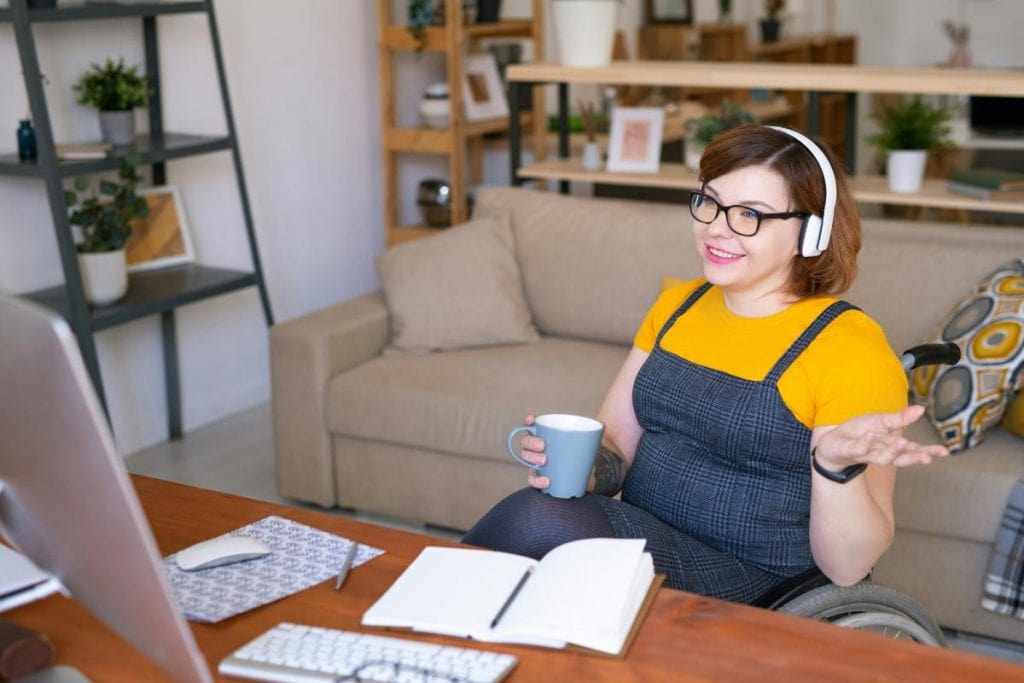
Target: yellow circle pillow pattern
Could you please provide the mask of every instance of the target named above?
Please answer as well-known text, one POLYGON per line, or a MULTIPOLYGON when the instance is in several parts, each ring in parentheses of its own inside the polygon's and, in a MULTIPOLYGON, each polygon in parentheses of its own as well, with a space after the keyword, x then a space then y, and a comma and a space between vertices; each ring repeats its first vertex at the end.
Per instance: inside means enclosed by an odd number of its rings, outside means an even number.
POLYGON ((911 390, 914 400, 926 403, 929 415, 945 445, 953 452, 961 452, 981 442, 987 430, 998 423, 1024 382, 1024 259, 1018 259, 1001 267, 978 284, 971 296, 958 304, 941 324, 932 341, 957 342, 963 354, 960 362, 952 366, 928 366, 916 369, 912 377, 911 390))

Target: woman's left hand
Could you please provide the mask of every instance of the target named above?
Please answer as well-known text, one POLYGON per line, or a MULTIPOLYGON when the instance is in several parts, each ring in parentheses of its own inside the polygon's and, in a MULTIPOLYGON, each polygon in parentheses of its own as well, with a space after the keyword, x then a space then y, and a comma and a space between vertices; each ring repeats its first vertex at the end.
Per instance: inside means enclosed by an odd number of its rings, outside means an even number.
POLYGON ((925 445, 908 440, 902 436, 903 429, 918 419, 924 412, 924 406, 913 405, 895 413, 876 413, 850 419, 823 434, 815 443, 815 458, 822 467, 837 471, 859 463, 870 463, 884 465, 904 466, 930 463, 933 458, 949 455, 948 449, 941 445, 925 445))

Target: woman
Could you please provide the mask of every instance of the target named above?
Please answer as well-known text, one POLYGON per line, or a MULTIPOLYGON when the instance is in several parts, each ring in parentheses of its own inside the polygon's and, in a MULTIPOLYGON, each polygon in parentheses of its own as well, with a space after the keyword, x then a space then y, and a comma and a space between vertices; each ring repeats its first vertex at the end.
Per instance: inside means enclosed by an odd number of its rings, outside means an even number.
MULTIPOLYGON (((746 125, 726 132, 707 147, 700 164, 701 191, 694 193, 690 206, 695 244, 702 259, 704 278, 665 290, 649 312, 597 415, 606 426, 588 491, 581 499, 561 500, 539 493, 549 482, 532 470, 527 487, 497 504, 463 539, 468 543, 539 557, 561 542, 593 536, 643 537, 669 587, 750 603, 774 585, 816 564, 835 583, 846 586, 863 579, 891 541, 894 528, 892 502, 896 467, 924 463, 948 453, 944 447, 917 444, 902 438, 902 429, 920 417, 924 408, 906 405, 907 380, 880 327, 859 310, 835 298, 853 282, 860 243, 859 219, 847 183, 831 155, 792 130, 746 125)), ((539 466, 547 460, 541 438, 522 439, 522 458, 539 466)))

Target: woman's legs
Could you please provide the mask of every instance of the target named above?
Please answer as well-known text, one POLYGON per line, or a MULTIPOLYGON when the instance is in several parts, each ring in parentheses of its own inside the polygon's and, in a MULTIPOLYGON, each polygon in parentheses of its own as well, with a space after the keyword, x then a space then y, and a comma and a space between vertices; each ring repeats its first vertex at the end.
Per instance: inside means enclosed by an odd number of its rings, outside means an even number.
POLYGON ((485 514, 463 538, 463 542, 500 551, 523 555, 539 559, 551 549, 566 542, 587 538, 615 536, 614 529, 594 495, 588 494, 581 498, 567 499, 556 498, 533 488, 526 488, 509 495, 485 514))

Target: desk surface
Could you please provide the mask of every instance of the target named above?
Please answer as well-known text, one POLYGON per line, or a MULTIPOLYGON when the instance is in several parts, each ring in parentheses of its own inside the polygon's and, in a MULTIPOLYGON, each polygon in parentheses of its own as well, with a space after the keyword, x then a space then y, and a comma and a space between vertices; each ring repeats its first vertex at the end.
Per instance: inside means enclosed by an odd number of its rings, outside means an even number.
MULTIPOLYGON (((490 645, 437 636, 401 634, 423 640, 511 653, 521 659, 509 681, 726 681, 857 681, 880 680, 921 681, 1024 681, 1024 668, 970 654, 893 641, 874 635, 662 588, 626 659, 524 647, 490 645)), ((272 504, 138 476, 132 477, 164 555, 273 513, 385 549, 387 553, 352 571, 342 591, 334 592, 331 581, 216 625, 192 624, 199 645, 214 671, 218 662, 237 647, 283 620, 352 630, 376 631, 359 626, 362 613, 379 597, 424 546, 446 544, 434 538, 371 525, 333 515, 272 504)), ((59 664, 76 666, 94 681, 168 681, 157 668, 72 601, 54 596, 3 615, 11 620, 47 634, 57 647, 59 664)))

